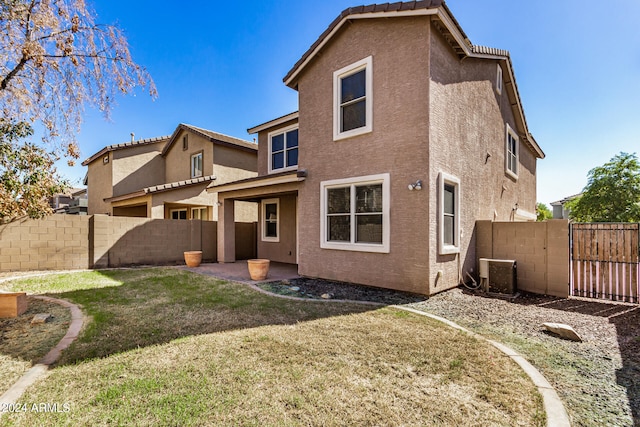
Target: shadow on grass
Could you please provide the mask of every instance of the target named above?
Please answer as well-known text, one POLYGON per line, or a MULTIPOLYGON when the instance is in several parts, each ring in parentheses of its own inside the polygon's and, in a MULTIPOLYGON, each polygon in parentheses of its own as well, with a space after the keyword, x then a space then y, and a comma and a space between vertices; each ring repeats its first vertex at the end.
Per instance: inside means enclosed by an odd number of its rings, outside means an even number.
POLYGON ((616 327, 616 337, 622 360, 622 367, 616 371, 616 379, 618 384, 625 388, 631 409, 634 425, 640 425, 640 306, 631 304, 607 302, 595 300, 553 297, 530 294, 524 294, 523 297, 513 299, 514 303, 524 305, 534 305, 550 309, 605 318, 616 327))
MULTIPOLYGON (((328 304, 320 302, 298 302, 262 294, 244 285, 170 268, 99 271, 35 279, 53 281, 59 291, 47 295, 68 300, 82 307, 89 319, 78 339, 63 354, 57 365, 74 364, 88 359, 104 357, 129 350, 163 344, 183 337, 271 325, 285 325, 328 317, 360 313, 378 308, 368 305, 344 303, 328 304)), ((19 353, 10 355, 14 357, 20 357, 19 353)), ((23 285, 29 288, 29 280, 23 285)))

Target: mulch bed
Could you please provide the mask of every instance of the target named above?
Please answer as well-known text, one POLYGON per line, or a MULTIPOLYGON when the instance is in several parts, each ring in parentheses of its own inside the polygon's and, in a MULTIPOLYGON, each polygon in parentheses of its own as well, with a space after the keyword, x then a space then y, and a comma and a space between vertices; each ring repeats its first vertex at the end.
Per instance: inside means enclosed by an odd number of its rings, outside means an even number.
POLYGON ((283 281, 262 283, 257 286, 267 291, 281 295, 303 298, 316 299, 350 300, 372 302, 389 305, 416 303, 425 300, 427 297, 410 293, 347 283, 310 278, 299 278, 288 281, 283 281))

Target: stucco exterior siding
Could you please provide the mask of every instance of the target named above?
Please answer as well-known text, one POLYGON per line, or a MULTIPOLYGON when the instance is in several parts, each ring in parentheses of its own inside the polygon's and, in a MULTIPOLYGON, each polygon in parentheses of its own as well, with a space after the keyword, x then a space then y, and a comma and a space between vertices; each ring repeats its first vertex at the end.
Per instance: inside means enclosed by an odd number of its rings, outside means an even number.
POLYGON ((273 197, 279 201, 279 231, 278 242, 271 242, 263 240, 264 215, 260 207, 259 212, 258 231, 257 238, 257 250, 259 258, 267 258, 273 261, 294 264, 296 263, 297 249, 296 225, 297 219, 297 197, 293 195, 273 197))
POLYGON ((145 187, 161 184, 164 182, 164 165, 160 153, 163 147, 165 140, 160 143, 149 144, 131 147, 121 150, 112 151, 113 175, 112 179, 113 185, 113 196, 117 196, 131 193, 145 187))
POLYGON ((108 153, 104 156, 109 156, 109 162, 105 164, 101 158, 95 160, 88 165, 88 179, 90 191, 87 192, 88 200, 88 215, 99 214, 107 214, 111 212, 111 205, 103 199, 113 196, 112 176, 112 170, 111 153, 108 153))
POLYGON ((188 148, 184 151, 183 146, 182 139, 186 132, 183 130, 177 134, 176 141, 165 155, 166 183, 175 182, 191 179, 191 156, 201 152, 203 153, 202 165, 203 169, 203 176, 208 176, 213 174, 213 166, 214 162, 213 153, 213 144, 209 141, 199 135, 192 133, 188 133, 188 148))
POLYGON ((428 104, 429 94, 429 19, 424 16, 386 20, 356 20, 335 37, 302 73, 298 82, 299 98, 300 141, 299 168, 308 170, 308 177, 299 189, 300 246, 299 271, 304 275, 423 293, 428 291, 429 249, 428 191, 408 191, 407 186, 419 179, 424 181, 428 178, 429 126, 428 104), (328 180, 390 173, 390 253, 375 253, 320 249, 320 225, 323 220, 320 211, 321 183, 328 180), (333 72, 369 56, 372 56, 373 94, 373 132, 333 142, 333 72))
POLYGON ((519 149, 520 166, 516 180, 505 172, 506 123, 517 131, 511 106, 504 91, 499 95, 495 89, 498 61, 469 58, 461 62, 440 35, 434 31, 431 41, 431 88, 430 92, 431 148, 429 159, 429 187, 430 234, 435 237, 430 241, 430 294, 459 285, 459 273, 464 277, 475 270, 475 222, 480 219, 508 221, 513 220, 516 207, 535 213, 536 188, 535 173, 535 156, 520 140, 519 149), (460 180, 460 229, 460 255, 440 255, 438 244, 438 185, 437 181, 440 171, 455 176, 460 180))

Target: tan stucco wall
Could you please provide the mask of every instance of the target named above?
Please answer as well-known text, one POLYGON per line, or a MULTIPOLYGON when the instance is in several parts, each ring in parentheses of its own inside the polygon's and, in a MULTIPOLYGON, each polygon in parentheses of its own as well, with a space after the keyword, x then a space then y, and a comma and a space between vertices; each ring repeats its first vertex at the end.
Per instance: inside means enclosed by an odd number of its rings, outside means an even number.
POLYGON ((293 195, 273 197, 279 201, 280 216, 279 231, 279 242, 270 242, 262 240, 263 214, 261 208, 261 204, 258 204, 259 208, 260 221, 258 221, 257 248, 259 258, 266 258, 278 262, 295 264, 297 247, 296 238, 296 227, 297 215, 296 211, 297 197, 293 195))
POLYGON ((110 152, 108 154, 110 161, 104 165, 102 158, 96 159, 88 165, 87 175, 88 189, 87 193, 88 199, 88 215, 99 214, 106 214, 111 212, 111 208, 109 203, 103 200, 112 196, 113 187, 112 182, 112 157, 110 152))
POLYGON ((165 178, 167 183, 191 179, 191 156, 199 152, 203 152, 203 176, 213 175, 213 143, 210 141, 196 134, 183 130, 178 133, 175 142, 165 155, 165 178), (183 150, 182 139, 186 132, 188 135, 188 150, 183 150))
POLYGON ((430 235, 431 293, 438 292, 458 285, 459 270, 465 278, 467 273, 473 273, 476 266, 474 226, 476 221, 481 219, 507 221, 512 220, 515 206, 535 214, 536 192, 536 160, 532 152, 520 141, 519 154, 520 160, 518 180, 511 177, 505 173, 505 152, 506 122, 517 131, 512 110, 505 89, 500 96, 495 90, 497 61, 468 58, 461 62, 439 33, 435 30, 430 44, 431 48, 430 119, 432 125, 430 131, 431 146, 427 189, 429 201, 430 235), (438 254, 438 183, 437 178, 440 171, 459 178, 461 195, 461 249, 460 256, 438 254), (436 282, 437 273, 442 271, 442 278, 436 282))
POLYGON ((219 185, 243 179, 257 176, 257 152, 249 152, 219 145, 214 145, 214 158, 213 173, 216 177, 216 184, 219 185))
POLYGON ((164 146, 164 142, 158 142, 158 143, 136 146, 124 149, 118 150, 112 152, 113 174, 113 196, 117 196, 134 192, 146 187, 164 183, 164 166, 162 158, 160 154, 164 146))
POLYGON ((299 272, 304 275, 424 293, 428 291, 428 191, 408 191, 407 186, 418 179, 426 180, 428 168, 428 85, 429 67, 428 57, 429 23, 427 18, 405 18, 358 20, 350 24, 327 45, 302 74, 299 81, 299 103, 300 141, 299 168, 308 169, 308 178, 301 184, 299 193, 300 243, 299 272), (325 180, 356 177, 381 173, 390 173, 391 224, 390 253, 386 254, 320 249, 320 185, 325 180), (369 56, 373 56, 373 133, 333 142, 333 72, 369 56))

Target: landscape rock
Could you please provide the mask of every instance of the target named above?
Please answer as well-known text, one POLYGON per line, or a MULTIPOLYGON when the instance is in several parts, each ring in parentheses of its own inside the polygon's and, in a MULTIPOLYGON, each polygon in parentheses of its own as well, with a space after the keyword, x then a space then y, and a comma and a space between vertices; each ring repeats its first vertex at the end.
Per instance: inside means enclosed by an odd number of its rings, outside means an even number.
POLYGON ((33 325, 46 323, 52 320, 53 318, 52 314, 46 313, 41 313, 34 315, 34 316, 30 323, 33 325))
POLYGON ((543 323, 543 326, 549 331, 559 336, 564 339, 578 342, 582 342, 582 338, 578 334, 571 326, 565 324, 557 323, 543 323))
POLYGON ((328 293, 325 293, 321 295, 321 298, 326 299, 331 299, 332 297, 332 295, 328 293))

